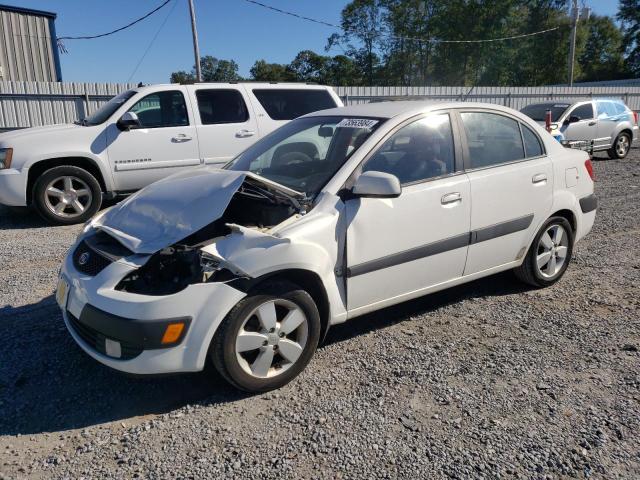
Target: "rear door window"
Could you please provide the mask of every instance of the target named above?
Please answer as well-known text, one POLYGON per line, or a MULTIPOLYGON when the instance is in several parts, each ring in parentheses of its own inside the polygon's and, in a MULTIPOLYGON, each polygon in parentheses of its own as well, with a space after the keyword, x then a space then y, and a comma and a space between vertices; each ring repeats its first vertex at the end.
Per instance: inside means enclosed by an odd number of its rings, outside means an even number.
POLYGON ((523 142, 518 122, 502 115, 486 112, 461 112, 461 117, 466 134, 469 149, 470 163, 469 168, 475 169, 517 161, 525 158, 523 142))
POLYGON ((527 158, 535 157, 543 155, 544 151, 538 137, 530 128, 523 124, 521 124, 522 131, 525 148, 525 153, 527 158))
POLYGON ((272 120, 290 120, 306 114, 317 111, 337 107, 336 102, 327 90, 311 89, 252 89, 253 93, 272 120))
POLYGON ((232 89, 197 89, 196 96, 202 125, 238 123, 244 123, 249 119, 249 115, 247 107, 242 95, 238 90, 232 89))
POLYGON ((613 117, 617 115, 613 102, 609 101, 597 101, 598 118, 601 119, 606 118, 613 117))

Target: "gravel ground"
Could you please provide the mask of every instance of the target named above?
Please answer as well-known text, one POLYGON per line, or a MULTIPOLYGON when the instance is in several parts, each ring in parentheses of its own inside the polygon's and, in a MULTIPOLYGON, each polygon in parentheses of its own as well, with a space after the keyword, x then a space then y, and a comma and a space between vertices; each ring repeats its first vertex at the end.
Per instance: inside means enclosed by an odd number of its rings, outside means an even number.
POLYGON ((516 282, 510 274, 503 274, 409 302, 334 328, 303 375, 280 391, 254 396, 237 393, 213 373, 148 379, 132 378, 103 367, 81 352, 68 335, 52 296, 58 266, 79 227, 46 227, 29 211, 0 209, 0 478, 400 478, 640 478, 640 266, 640 150, 635 149, 625 161, 595 161, 600 208, 593 232, 576 247, 574 262, 561 282, 546 290, 530 290, 516 282))

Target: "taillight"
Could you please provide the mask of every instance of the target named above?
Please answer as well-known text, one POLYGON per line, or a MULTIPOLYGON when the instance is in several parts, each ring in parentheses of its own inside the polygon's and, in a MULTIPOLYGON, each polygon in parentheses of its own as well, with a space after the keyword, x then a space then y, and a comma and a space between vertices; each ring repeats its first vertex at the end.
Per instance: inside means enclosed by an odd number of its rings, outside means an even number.
POLYGON ((639 120, 639 115, 637 111, 633 111, 634 121, 636 125, 640 125, 639 120))
POLYGON ((585 162, 585 167, 591 179, 595 182, 595 176, 592 163, 590 159, 587 159, 585 162))

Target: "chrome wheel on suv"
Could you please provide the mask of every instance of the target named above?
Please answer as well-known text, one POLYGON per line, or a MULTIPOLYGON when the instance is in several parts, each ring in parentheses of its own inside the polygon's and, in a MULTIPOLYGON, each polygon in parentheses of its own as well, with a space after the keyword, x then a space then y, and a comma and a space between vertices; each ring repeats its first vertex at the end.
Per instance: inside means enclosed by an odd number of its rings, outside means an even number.
POLYGON ((45 187, 45 204, 53 214, 63 217, 72 218, 79 216, 91 205, 93 197, 90 189, 86 183, 78 177, 72 176, 62 176, 54 179, 45 187))
POLYGON ((52 224, 65 225, 83 223, 96 213, 101 206, 102 194, 100 185, 95 177, 84 169, 74 166, 58 166, 45 171, 37 179, 33 189, 32 204, 41 216, 52 224))

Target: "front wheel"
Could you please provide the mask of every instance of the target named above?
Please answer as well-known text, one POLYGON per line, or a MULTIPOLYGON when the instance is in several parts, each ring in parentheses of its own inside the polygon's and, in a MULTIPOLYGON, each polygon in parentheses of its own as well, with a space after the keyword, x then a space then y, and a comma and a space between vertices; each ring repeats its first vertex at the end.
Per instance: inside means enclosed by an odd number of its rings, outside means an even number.
POLYGON ((308 364, 317 347, 320 335, 320 318, 317 307, 309 294, 295 285, 288 282, 279 282, 259 288, 241 301, 231 310, 219 327, 214 337, 210 351, 210 355, 217 370, 226 380, 237 388, 250 392, 262 392, 282 387, 298 375, 308 364))
POLYGON ((551 217, 542 227, 534 239, 521 266, 517 267, 514 271, 517 277, 524 282, 535 287, 547 287, 558 281, 564 274, 572 257, 574 238, 573 230, 569 222, 564 217, 551 217))
POLYGON ((84 169, 73 166, 58 166, 45 171, 36 181, 33 192, 33 205, 40 215, 51 224, 58 225, 70 225, 85 222, 95 214, 101 206, 102 196, 100 185, 94 176, 84 169))
POLYGON ((631 139, 628 134, 623 132, 619 134, 616 138, 612 147, 608 152, 609 157, 612 159, 622 159, 626 157, 630 149, 631 143, 631 139))

